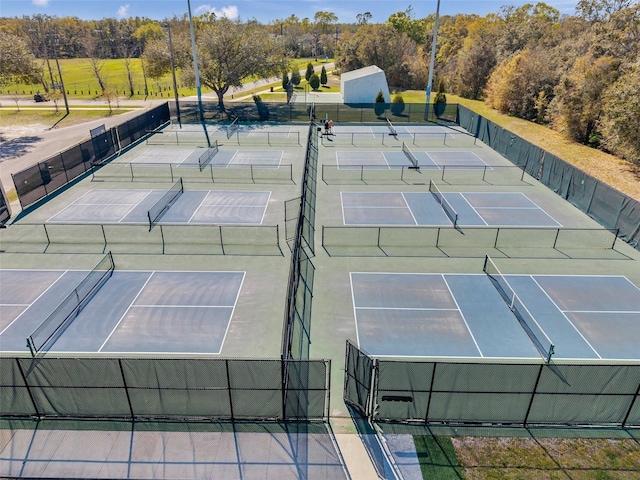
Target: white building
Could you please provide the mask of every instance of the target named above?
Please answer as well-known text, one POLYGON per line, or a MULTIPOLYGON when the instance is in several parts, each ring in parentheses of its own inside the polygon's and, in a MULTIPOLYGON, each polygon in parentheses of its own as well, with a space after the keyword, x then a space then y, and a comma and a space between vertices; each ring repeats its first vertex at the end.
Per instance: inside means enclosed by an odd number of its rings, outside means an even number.
POLYGON ((384 71, 375 65, 366 67, 341 74, 341 90, 344 103, 366 103, 370 104, 374 103, 378 92, 382 91, 386 104, 391 102, 389 89, 384 71))

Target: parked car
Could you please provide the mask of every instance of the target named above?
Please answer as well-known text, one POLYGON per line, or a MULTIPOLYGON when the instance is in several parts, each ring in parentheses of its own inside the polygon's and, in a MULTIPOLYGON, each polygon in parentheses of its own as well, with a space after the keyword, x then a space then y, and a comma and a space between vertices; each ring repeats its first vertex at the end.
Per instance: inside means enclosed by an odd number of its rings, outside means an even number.
POLYGON ((48 98, 43 94, 38 93, 34 95, 34 101, 37 102, 44 102, 48 101, 48 98))

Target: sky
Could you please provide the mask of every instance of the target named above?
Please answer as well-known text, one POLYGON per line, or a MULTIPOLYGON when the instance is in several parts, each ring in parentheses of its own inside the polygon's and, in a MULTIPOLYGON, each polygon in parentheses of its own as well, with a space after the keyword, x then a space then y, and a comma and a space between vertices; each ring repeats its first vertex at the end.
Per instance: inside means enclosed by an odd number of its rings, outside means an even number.
MULTIPOLYGON (((209 12, 243 20, 256 19, 264 24, 274 20, 289 17, 292 13, 301 19, 306 18, 313 20, 314 14, 319 11, 331 12, 338 16, 338 23, 355 23, 357 14, 368 12, 372 14, 371 22, 378 23, 384 22, 392 14, 403 10, 412 5, 414 18, 422 18, 436 11, 437 0, 339 0, 230 0, 222 2, 216 2, 208 0, 190 0, 193 15, 209 12)), ((85 20, 107 18, 145 17, 158 20, 187 13, 187 0, 149 0, 143 1, 115 0, 0 0, 0 17, 9 17, 39 14, 61 17, 74 16, 85 20)), ((539 0, 441 0, 440 11, 441 15, 453 15, 459 13, 475 13, 483 16, 489 13, 498 13, 502 5, 520 6, 529 3, 535 4, 539 0)), ((578 0, 546 0, 545 3, 559 10, 561 14, 573 15, 578 0)))

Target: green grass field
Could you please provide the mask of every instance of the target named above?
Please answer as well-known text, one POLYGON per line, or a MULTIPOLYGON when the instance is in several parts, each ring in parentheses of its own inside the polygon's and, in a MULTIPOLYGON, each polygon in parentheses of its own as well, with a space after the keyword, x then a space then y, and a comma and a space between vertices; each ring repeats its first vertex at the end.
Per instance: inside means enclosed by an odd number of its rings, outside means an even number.
MULTIPOLYGON (((88 59, 60 59, 60 65, 65 87, 69 97, 75 99, 95 99, 101 96, 100 86, 92 73, 88 59)), ((145 99, 145 83, 140 59, 131 59, 131 65, 134 87, 134 96, 130 95, 124 59, 109 59, 103 61, 103 67, 104 77, 109 88, 115 90, 122 98, 133 99, 145 99)), ((172 77, 169 73, 159 79, 147 79, 147 86, 150 98, 165 98, 169 99, 174 97, 172 77)), ((44 92, 44 87, 40 84, 16 84, 4 86, 0 90, 0 95, 19 96, 31 96, 38 92, 44 92)), ((191 96, 196 95, 196 89, 183 84, 178 69, 177 76, 178 92, 180 96, 191 96)), ((327 62, 307 58, 305 59, 295 59, 292 63, 292 68, 305 69, 310 60, 314 65, 321 65, 327 62)), ((54 77, 58 77, 55 61, 50 61, 54 77)), ((45 72, 45 78, 49 81, 49 74, 47 65, 43 61, 45 72)), ((212 91, 203 86, 202 92, 206 93, 212 91)), ((256 78, 249 78, 246 82, 253 82, 256 78)))

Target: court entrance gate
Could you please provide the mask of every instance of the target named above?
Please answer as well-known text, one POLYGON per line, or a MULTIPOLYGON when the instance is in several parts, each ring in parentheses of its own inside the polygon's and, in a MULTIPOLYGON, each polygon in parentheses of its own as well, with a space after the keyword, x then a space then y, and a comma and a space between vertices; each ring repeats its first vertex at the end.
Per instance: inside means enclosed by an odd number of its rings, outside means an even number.
POLYGON ((593 362, 565 363, 537 361, 525 362, 489 361, 479 362, 439 360, 411 361, 372 358, 347 339, 346 345, 344 399, 346 403, 372 421, 394 421, 422 423, 538 425, 602 425, 624 427, 640 426, 640 363, 608 364, 593 362))

